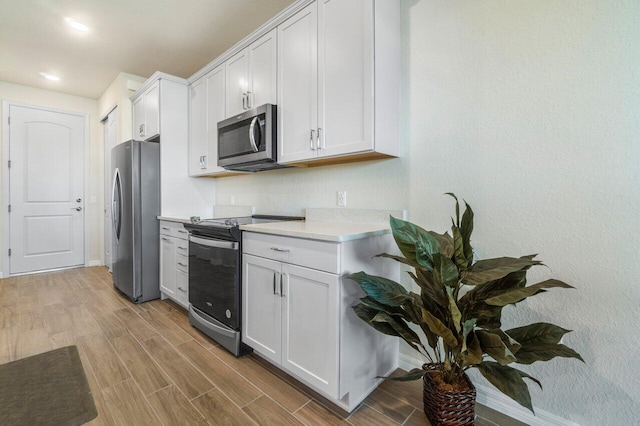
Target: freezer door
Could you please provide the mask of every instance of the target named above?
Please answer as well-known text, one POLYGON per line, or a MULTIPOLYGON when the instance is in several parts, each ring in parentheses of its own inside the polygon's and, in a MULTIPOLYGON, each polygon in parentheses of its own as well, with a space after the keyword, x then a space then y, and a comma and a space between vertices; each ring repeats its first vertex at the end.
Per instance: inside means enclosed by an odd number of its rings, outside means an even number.
POLYGON ((116 146, 112 150, 112 166, 115 174, 113 190, 114 214, 115 212, 113 231, 113 252, 112 266, 114 285, 130 298, 134 299, 134 264, 132 186, 132 168, 133 146, 131 142, 126 142, 116 146))

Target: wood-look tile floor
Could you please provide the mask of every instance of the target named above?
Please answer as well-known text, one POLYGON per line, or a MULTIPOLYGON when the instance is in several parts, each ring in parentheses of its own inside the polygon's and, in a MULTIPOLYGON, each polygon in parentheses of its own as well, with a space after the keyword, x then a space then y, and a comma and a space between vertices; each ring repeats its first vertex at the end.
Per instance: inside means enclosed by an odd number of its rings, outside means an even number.
MULTIPOLYGON (((190 325, 185 310, 170 302, 157 300, 138 305, 132 303, 114 289, 110 273, 103 266, 0 279, 0 364, 70 345, 77 345, 99 415, 88 424, 97 425, 219 424, 230 425, 349 425, 429 425, 422 411, 421 382, 384 382, 356 411, 346 418, 333 414, 307 393, 299 383, 264 367, 263 362, 253 355, 237 359, 190 325)), ((477 406, 477 425, 516 425, 520 423, 485 407, 477 406)))

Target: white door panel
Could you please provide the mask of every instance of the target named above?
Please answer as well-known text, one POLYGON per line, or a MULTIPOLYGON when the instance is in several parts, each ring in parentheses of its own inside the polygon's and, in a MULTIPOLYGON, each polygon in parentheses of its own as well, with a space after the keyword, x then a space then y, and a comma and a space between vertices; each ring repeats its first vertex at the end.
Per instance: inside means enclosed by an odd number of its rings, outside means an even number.
POLYGON ((84 118, 77 115, 10 105, 10 129, 9 146, 11 165, 9 198, 11 207, 10 218, 10 273, 15 274, 84 264, 84 118))

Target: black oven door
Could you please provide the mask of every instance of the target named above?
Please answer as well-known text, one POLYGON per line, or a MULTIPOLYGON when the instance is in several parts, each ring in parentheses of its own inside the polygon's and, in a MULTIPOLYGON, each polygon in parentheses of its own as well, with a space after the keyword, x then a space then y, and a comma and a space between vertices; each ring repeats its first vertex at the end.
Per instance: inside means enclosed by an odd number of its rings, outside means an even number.
POLYGON ((275 106, 267 104, 218 123, 218 165, 223 167, 259 161, 271 160, 275 161, 276 157, 275 146, 275 106))
POLYGON ((240 254, 239 243, 190 235, 189 240, 189 302, 195 307, 234 330, 239 330, 240 318, 240 254))

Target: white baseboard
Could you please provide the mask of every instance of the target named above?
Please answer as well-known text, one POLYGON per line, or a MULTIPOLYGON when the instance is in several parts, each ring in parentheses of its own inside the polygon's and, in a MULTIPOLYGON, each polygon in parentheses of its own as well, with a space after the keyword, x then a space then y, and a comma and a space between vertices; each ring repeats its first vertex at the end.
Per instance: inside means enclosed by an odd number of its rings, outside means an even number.
POLYGON ((90 267, 98 266, 102 266, 103 264, 101 260, 90 260, 87 266, 90 267))
MULTIPOLYGON (((476 402, 504 414, 512 418, 523 422, 533 426, 579 426, 578 424, 570 421, 548 412, 534 407, 535 415, 504 394, 495 389, 473 383, 476 388, 476 402)), ((399 367, 408 371, 414 368, 420 368, 424 362, 419 359, 400 353, 399 356, 399 367)))

